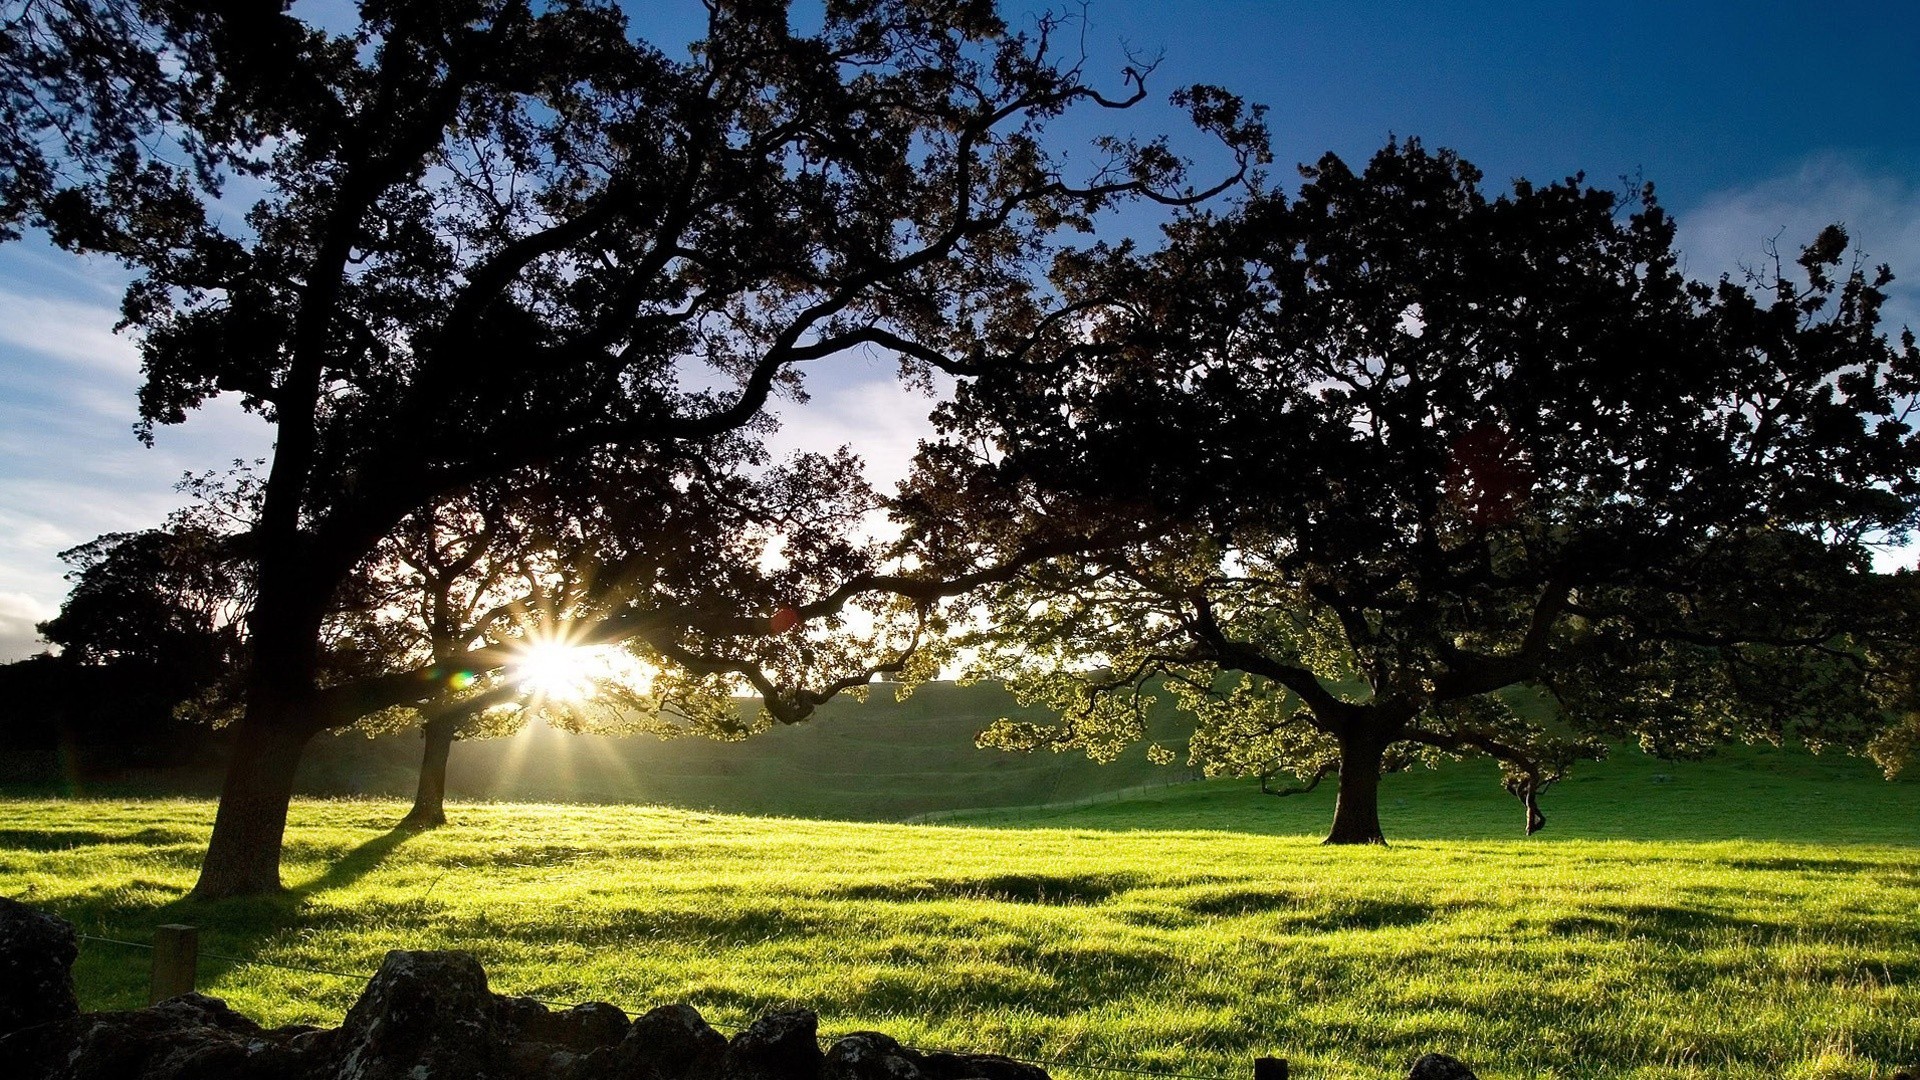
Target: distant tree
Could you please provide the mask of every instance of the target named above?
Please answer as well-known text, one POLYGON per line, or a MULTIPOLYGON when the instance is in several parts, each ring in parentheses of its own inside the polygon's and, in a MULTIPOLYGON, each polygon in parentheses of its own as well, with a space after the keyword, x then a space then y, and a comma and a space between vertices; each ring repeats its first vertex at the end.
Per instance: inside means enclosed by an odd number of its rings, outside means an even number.
POLYGON ((58 616, 38 625, 42 637, 61 651, 6 666, 0 680, 7 715, 0 741, 38 761, 32 770, 42 778, 56 765, 46 756, 58 746, 69 770, 88 772, 127 766, 154 766, 192 760, 211 750, 205 729, 177 711, 225 679, 238 661, 240 642, 235 623, 246 592, 245 557, 228 538, 181 520, 168 528, 106 535, 62 553, 73 587, 58 616))
POLYGON ((1463 754, 1495 757, 1534 830, 1543 823, 1536 796, 1610 740, 1635 739, 1654 753, 1686 755, 1727 740, 1795 739, 1860 747, 1878 722, 1863 648, 1870 541, 1913 525, 1920 446, 1908 422, 1920 366, 1911 332, 1890 343, 1877 327, 1888 272, 1844 265, 1848 238, 1835 228, 1759 282, 1689 283, 1678 269, 1671 221, 1645 190, 1624 199, 1573 180, 1488 197, 1469 164, 1411 141, 1389 145, 1360 173, 1330 155, 1308 170, 1297 198, 1266 193, 1227 216, 1192 215, 1151 258, 1118 249, 1082 262, 1068 295, 1102 298, 1065 370, 999 372, 971 382, 942 416, 949 439, 925 451, 905 509, 930 560, 951 548, 1010 547, 1102 520, 1126 525, 1109 546, 1036 566, 994 595, 975 669, 1062 713, 1058 725, 1001 722, 985 738, 1003 747, 1079 748, 1104 759, 1144 736, 1144 704, 1159 685, 1198 715, 1194 755, 1215 771, 1340 779, 1330 843, 1381 842, 1377 787, 1383 770, 1463 754))
MULTIPOLYGON (((1237 182, 1262 151, 1259 119, 1229 95, 1197 87, 1176 99, 1232 151, 1221 184, 1197 190, 1165 143, 1106 139, 1078 178, 1042 139, 1047 124, 1073 105, 1121 109, 1145 98, 1146 67, 1129 68, 1124 98, 1092 90, 1050 15, 1013 34, 988 0, 835 0, 812 32, 796 32, 777 0, 715 0, 705 39, 683 60, 630 37, 618 7, 594 0, 481 0, 363 5, 355 26, 336 36, 270 3, 180 4, 157 0, 7 4, 0 86, 15 127, 0 158, 8 220, 42 228, 61 246, 116 255, 139 274, 122 305, 146 364, 139 409, 146 435, 227 392, 273 423, 276 444, 248 536, 258 577, 231 762, 196 894, 213 897, 274 890, 294 769, 313 734, 390 706, 432 700, 453 672, 492 670, 513 657, 497 642, 423 670, 331 684, 323 680, 325 627, 349 578, 407 518, 452 495, 532 469, 587 470, 605 452, 652 454, 735 431, 756 432, 775 392, 798 392, 802 367, 868 348, 901 353, 907 375, 923 381, 938 362, 965 373, 1000 361, 969 342, 1057 330, 1053 299, 1028 287, 1060 234, 1124 197, 1190 202, 1237 182), (225 179, 246 212, 214 211, 210 196, 225 179)), ((612 610, 594 635, 638 639, 690 674, 776 686, 809 651, 785 644, 766 660, 742 653, 791 625, 829 618, 875 580, 757 611, 727 594, 724 567, 703 604, 612 610)), ((883 655, 811 691, 776 694, 787 720, 803 717, 817 694, 862 682, 883 655)))
POLYGON ((108 534, 60 554, 73 568, 67 577, 74 583, 57 616, 36 627, 45 640, 61 648, 64 655, 84 663, 103 663, 118 659, 136 659, 176 673, 182 685, 205 686, 217 681, 238 659, 238 620, 245 607, 249 588, 246 556, 232 538, 184 520, 167 528, 108 534))

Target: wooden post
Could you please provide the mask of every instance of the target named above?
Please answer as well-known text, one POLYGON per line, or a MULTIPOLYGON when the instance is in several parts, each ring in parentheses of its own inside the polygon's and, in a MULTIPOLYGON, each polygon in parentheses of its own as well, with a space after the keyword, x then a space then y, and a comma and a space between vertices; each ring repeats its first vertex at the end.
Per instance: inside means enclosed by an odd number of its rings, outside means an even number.
POLYGON ((195 991, 197 961, 197 927, 179 924, 168 924, 155 928, 149 1000, 150 1004, 195 991))
POLYGON ((1287 1061, 1281 1058, 1267 1057, 1255 1058, 1254 1067, 1254 1080, 1288 1080, 1289 1069, 1287 1061))

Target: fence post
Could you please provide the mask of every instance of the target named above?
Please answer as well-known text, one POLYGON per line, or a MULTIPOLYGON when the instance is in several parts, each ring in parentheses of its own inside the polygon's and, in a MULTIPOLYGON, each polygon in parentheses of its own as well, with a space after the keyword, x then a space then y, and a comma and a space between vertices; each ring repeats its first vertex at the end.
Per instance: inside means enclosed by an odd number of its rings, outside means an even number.
POLYGON ((194 991, 197 965, 197 927, 180 924, 165 924, 155 929, 149 1004, 194 991))
POLYGON ((1254 1067, 1254 1080, 1288 1080, 1289 1069, 1287 1061, 1281 1058, 1267 1057, 1255 1058, 1254 1067))

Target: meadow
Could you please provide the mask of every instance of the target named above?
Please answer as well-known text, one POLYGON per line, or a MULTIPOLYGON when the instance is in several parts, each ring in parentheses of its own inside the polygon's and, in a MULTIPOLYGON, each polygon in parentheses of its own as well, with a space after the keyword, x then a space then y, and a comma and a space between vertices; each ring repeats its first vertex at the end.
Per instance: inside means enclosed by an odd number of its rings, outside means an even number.
MULTIPOLYGON (((64 915, 89 935, 140 941, 167 921, 202 926, 201 987, 265 1022, 336 1022, 388 948, 463 948, 481 957, 497 990, 562 1002, 606 999, 633 1011, 668 1001, 689 1001, 723 1028, 789 1004, 817 1009, 827 1034, 874 1028, 919 1045, 993 1050, 1049 1062, 1058 1077, 1110 1076, 1069 1065, 1112 1065, 1243 1080, 1257 1054, 1287 1056, 1303 1078, 1391 1077, 1428 1049, 1460 1055, 1487 1077, 1883 1077, 1920 1056, 1920 784, 1882 781, 1859 761, 1747 750, 1702 764, 1669 764, 1625 754, 1550 792, 1548 832, 1520 839, 1518 806, 1496 790, 1484 764, 1388 778, 1383 811, 1392 847, 1323 849, 1327 796, 1265 798, 1244 781, 1193 783, 1116 801, 973 812, 915 825, 751 817, 655 806, 455 804, 453 826, 423 834, 391 830, 404 806, 384 800, 303 800, 295 805, 282 899, 201 904, 186 899, 213 810, 205 800, 13 800, 0 802, 0 891, 64 915), (220 956, 335 972, 283 970, 220 956)), ((86 941, 76 975, 87 1007, 138 1005, 144 992, 146 955, 119 945, 86 941)))

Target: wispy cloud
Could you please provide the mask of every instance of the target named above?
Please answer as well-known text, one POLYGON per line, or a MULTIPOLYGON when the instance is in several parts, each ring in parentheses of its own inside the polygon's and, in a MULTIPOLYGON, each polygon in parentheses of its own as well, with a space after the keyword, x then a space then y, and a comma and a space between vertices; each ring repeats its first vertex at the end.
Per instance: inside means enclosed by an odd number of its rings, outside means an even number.
POLYGON ((1787 264, 1827 225, 1841 223, 1870 265, 1889 264, 1897 276, 1889 295, 1888 320, 1895 330, 1903 323, 1920 327, 1920 182, 1900 174, 1878 172, 1842 154, 1825 154, 1807 159, 1791 170, 1746 186, 1713 193, 1693 207, 1677 211, 1680 228, 1678 245, 1686 255, 1686 268, 1691 276, 1710 280, 1726 272, 1738 278, 1747 268, 1770 268, 1769 243, 1787 264))
MULTIPOLYGON (((1791 170, 1751 185, 1715 193, 1690 210, 1679 211, 1679 246, 1687 255, 1686 269, 1691 276, 1712 280, 1725 272, 1738 279, 1750 269, 1771 272, 1770 244, 1789 268, 1801 249, 1829 224, 1842 224, 1869 266, 1886 263, 1896 273, 1885 312, 1885 329, 1894 334, 1904 325, 1920 330, 1920 183, 1907 176, 1878 172, 1844 155, 1828 154, 1811 157, 1791 170)), ((1915 565, 1920 545, 1887 546, 1876 551, 1875 566, 1882 571, 1915 565)))
POLYGON ((31 626, 55 614, 68 586, 58 552, 104 533, 157 526, 182 500, 173 488, 184 473, 220 468, 236 457, 260 457, 270 443, 267 427, 229 400, 215 400, 180 428, 163 429, 154 447, 140 446, 131 433, 140 376, 137 351, 132 341, 111 332, 118 313, 106 297, 110 288, 85 289, 62 273, 33 276, 44 292, 15 278, 12 287, 0 288, 0 506, 0 663, 41 650, 31 626))
POLYGON ((830 452, 842 445, 850 445, 863 459, 868 480, 880 491, 888 492, 907 475, 920 440, 933 436, 933 427, 927 416, 935 402, 925 395, 909 389, 889 375, 813 390, 811 401, 802 405, 789 404, 780 409, 780 428, 767 442, 777 456, 799 451, 830 452))
POLYGON ((130 379, 136 377, 140 365, 133 341, 112 331, 118 313, 110 306, 43 295, 26 294, 0 287, 0 344, 32 352, 80 369, 117 374, 130 379))
POLYGON ((0 658, 22 658, 45 650, 46 646, 40 643, 34 628, 36 623, 52 617, 57 612, 32 595, 22 593, 0 592, 0 658))

